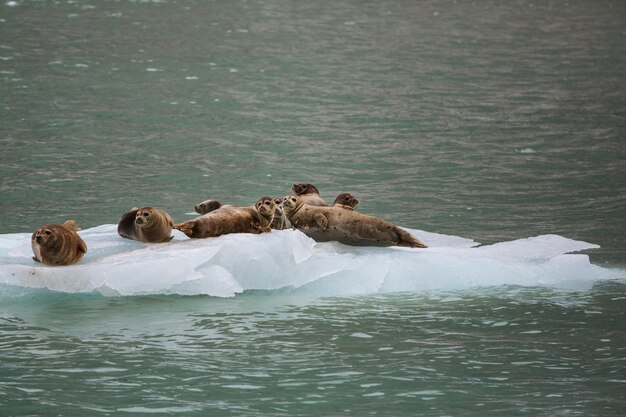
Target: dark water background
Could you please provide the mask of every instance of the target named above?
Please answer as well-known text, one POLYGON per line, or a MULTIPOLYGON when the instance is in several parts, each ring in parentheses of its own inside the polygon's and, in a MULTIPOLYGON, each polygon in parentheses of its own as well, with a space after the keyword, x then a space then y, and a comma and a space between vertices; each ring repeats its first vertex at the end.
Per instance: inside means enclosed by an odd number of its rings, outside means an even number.
MULTIPOLYGON (((73 218, 84 228, 115 222, 130 206, 153 205, 166 209, 176 219, 186 219, 194 204, 208 197, 246 206, 264 194, 285 195, 293 182, 314 182, 328 200, 344 190, 358 195, 361 211, 410 227, 471 238, 488 243, 553 233, 602 245, 590 254, 593 263, 623 268, 626 255, 626 4, 622 1, 177 1, 23 1, 3 1, 0 7, 0 233, 31 232, 41 224, 73 218)), ((7 288, 0 300, 0 405, 5 415, 109 415, 141 413, 195 415, 624 415, 626 287, 620 282, 598 284, 589 292, 564 294, 548 289, 497 288, 450 294, 409 294, 317 300, 290 299, 289 294, 254 292, 223 300, 206 297, 148 297, 110 298, 7 288)))

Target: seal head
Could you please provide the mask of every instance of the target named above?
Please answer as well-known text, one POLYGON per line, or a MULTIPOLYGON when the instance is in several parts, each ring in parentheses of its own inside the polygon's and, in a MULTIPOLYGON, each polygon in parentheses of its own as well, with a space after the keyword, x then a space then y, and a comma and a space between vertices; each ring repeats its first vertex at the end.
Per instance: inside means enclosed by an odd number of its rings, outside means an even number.
POLYGON ((276 209, 276 204, 274 198, 265 196, 259 199, 255 205, 256 210, 260 216, 264 221, 261 222, 263 227, 270 227, 273 221, 276 209))

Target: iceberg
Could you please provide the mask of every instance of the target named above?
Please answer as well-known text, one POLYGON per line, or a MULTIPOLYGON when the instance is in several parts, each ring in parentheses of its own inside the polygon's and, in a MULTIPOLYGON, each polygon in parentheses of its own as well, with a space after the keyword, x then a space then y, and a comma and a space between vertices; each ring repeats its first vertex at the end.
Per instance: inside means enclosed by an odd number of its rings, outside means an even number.
POLYGON ((88 252, 78 264, 61 267, 44 266, 33 261, 29 233, 0 234, 0 284, 30 288, 41 288, 70 293, 97 292, 107 296, 124 296, 157 294, 207 295, 221 297, 230 297, 247 290, 275 290, 288 288, 293 291, 320 296, 338 296, 408 291, 459 290, 467 288, 504 285, 543 286, 572 290, 585 290, 601 279, 626 279, 626 270, 602 268, 590 263, 588 255, 570 253, 600 246, 555 235, 546 235, 482 246, 470 239, 404 228, 428 245, 427 249, 400 248, 352 247, 334 242, 316 242, 297 230, 283 230, 259 235, 234 234, 204 239, 190 239, 174 230, 174 239, 166 243, 150 244, 124 239, 117 235, 117 225, 106 224, 78 232, 88 245, 88 252))

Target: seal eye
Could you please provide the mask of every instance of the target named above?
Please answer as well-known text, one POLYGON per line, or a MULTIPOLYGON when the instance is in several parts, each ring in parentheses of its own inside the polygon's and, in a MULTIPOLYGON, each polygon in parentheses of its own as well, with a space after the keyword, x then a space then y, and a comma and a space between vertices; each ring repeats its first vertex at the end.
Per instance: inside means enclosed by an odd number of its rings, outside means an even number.
POLYGON ((266 205, 270 206, 272 203, 270 201, 266 200, 265 203, 266 205))
POLYGON ((51 236, 51 231, 49 230, 45 230, 44 233, 49 236, 50 234, 51 236))
POLYGON ((141 214, 145 217, 148 217, 149 215, 149 213, 148 212, 144 212, 141 214))

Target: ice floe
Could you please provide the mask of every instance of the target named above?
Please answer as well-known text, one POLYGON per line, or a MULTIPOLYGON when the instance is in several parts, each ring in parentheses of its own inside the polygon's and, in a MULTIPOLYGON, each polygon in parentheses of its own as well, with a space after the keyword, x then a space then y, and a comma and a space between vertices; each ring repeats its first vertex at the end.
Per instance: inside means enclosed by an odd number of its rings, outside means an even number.
POLYGON ((457 290, 476 287, 508 285, 539 286, 578 290, 589 289, 597 280, 626 278, 626 271, 601 267, 590 263, 587 255, 570 253, 576 251, 597 248, 594 244, 573 240, 557 235, 545 235, 484 246, 465 238, 407 229, 428 245, 429 249, 351 247, 336 243, 318 243, 296 230, 273 231, 262 235, 235 234, 214 238, 191 240, 175 230, 171 243, 149 244, 123 239, 117 235, 116 225, 106 224, 79 232, 88 246, 88 253, 78 264, 64 267, 50 267, 33 262, 29 234, 0 234, 0 284, 68 292, 99 292, 105 295, 177 294, 228 297, 247 290, 271 290, 285 288, 321 296, 366 294, 405 291, 457 290))

